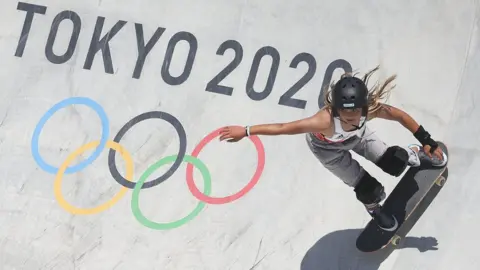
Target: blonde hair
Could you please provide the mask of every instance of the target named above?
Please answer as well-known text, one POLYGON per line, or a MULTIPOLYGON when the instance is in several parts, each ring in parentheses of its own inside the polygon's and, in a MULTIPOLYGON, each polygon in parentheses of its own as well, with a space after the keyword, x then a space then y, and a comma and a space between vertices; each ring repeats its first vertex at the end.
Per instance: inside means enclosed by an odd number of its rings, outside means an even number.
MULTIPOLYGON (((387 78, 381 85, 378 81, 368 90, 368 114, 373 113, 377 111, 380 107, 380 103, 388 100, 390 92, 396 85, 390 86, 388 85, 396 79, 396 74, 395 74, 387 78)), ((331 92, 335 86, 336 82, 332 82, 327 88, 329 87, 324 96, 325 106, 330 109, 332 108, 332 103, 331 92)), ((379 70, 379 65, 373 69, 369 71, 363 76, 362 80, 368 88, 368 83, 370 78, 375 72, 379 70)), ((351 73, 345 73, 341 75, 341 78, 348 77, 355 77, 359 72, 353 74, 351 73)))

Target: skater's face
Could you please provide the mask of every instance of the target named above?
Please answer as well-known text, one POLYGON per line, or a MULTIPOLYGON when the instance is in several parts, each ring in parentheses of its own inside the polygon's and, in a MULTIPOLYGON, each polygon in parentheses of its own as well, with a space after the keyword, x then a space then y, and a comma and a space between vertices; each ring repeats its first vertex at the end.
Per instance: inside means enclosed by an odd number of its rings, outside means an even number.
POLYGON ((344 121, 349 124, 358 124, 360 120, 362 112, 362 109, 360 108, 356 108, 354 109, 340 109, 339 112, 340 118, 344 121))

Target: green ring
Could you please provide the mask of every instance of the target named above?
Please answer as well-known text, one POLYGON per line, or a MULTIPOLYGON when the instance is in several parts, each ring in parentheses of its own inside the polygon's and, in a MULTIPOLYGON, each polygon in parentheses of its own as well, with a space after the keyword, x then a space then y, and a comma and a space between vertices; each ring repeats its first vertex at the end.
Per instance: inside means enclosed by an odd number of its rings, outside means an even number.
MULTIPOLYGON (((133 214, 139 223, 151 229, 162 230, 177 228, 191 220, 201 212, 205 206, 205 202, 200 201, 196 208, 191 213, 179 220, 168 223, 156 223, 146 218, 141 212, 139 208, 139 195, 142 185, 150 175, 162 166, 175 161, 177 156, 178 155, 174 155, 163 158, 152 165, 141 175, 139 180, 136 184, 132 196, 131 207, 133 214)), ((200 171, 204 180, 204 193, 209 195, 211 191, 211 176, 208 169, 202 161, 190 155, 185 155, 182 161, 190 163, 200 171)))

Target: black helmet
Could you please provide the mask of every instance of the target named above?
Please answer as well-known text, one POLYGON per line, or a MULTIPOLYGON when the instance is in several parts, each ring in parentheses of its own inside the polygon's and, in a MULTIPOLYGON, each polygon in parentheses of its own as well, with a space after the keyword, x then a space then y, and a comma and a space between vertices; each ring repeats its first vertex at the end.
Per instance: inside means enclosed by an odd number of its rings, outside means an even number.
POLYGON ((347 109, 362 108, 362 116, 360 120, 361 121, 359 126, 356 126, 356 130, 362 128, 366 122, 368 111, 368 89, 364 82, 360 79, 355 77, 344 77, 337 82, 334 87, 332 93, 332 98, 333 116, 339 119, 339 115, 338 110, 343 109, 347 109))
POLYGON ((332 105, 334 109, 342 109, 365 108, 368 106, 368 91, 367 87, 364 82, 360 79, 355 77, 344 77, 336 83, 332 92, 332 105))

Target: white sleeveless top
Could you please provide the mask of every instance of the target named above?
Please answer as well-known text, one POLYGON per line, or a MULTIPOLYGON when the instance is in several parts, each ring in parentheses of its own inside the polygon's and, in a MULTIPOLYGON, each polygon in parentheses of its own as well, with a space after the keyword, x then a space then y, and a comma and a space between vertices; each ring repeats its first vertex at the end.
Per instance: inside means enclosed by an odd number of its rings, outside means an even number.
POLYGON ((364 123, 362 127, 358 129, 351 131, 344 131, 338 118, 335 117, 333 118, 334 122, 334 132, 332 136, 330 137, 324 136, 323 134, 319 133, 313 133, 314 136, 319 139, 323 141, 332 142, 342 142, 354 136, 361 137, 362 137, 366 128, 365 117, 361 117, 360 122, 360 123, 364 123))

